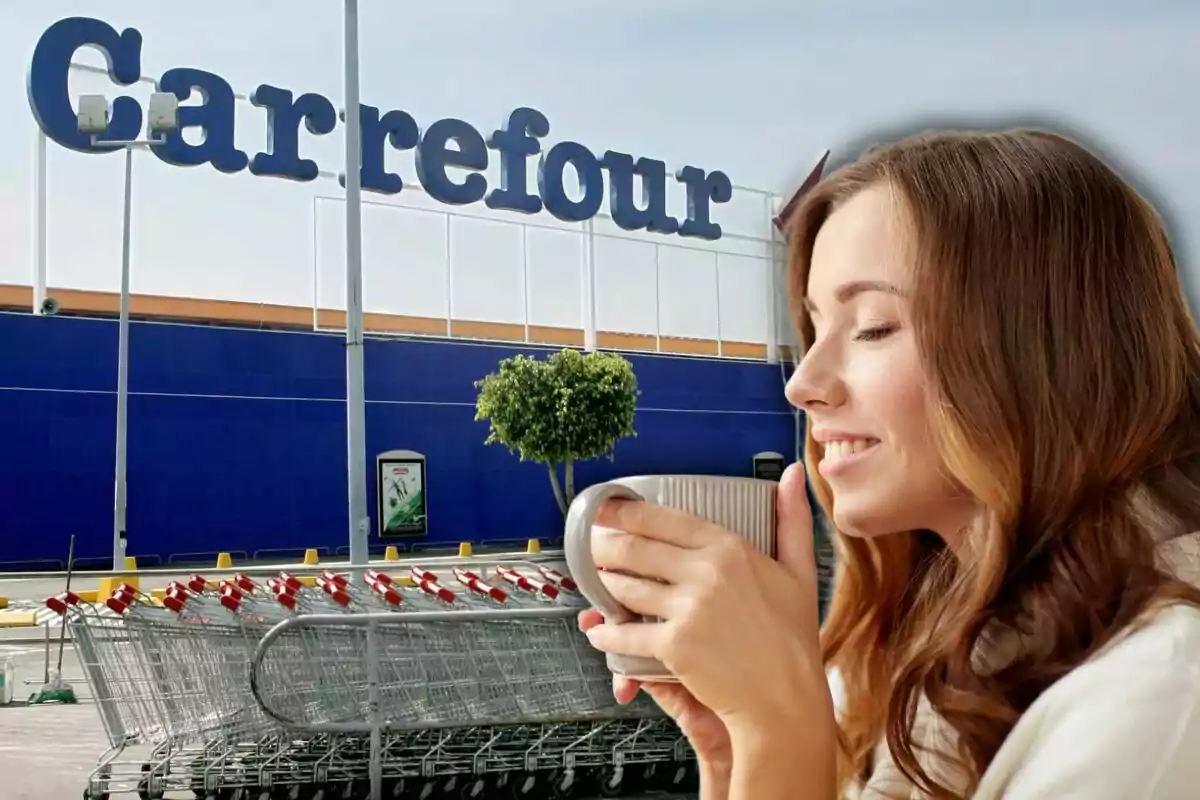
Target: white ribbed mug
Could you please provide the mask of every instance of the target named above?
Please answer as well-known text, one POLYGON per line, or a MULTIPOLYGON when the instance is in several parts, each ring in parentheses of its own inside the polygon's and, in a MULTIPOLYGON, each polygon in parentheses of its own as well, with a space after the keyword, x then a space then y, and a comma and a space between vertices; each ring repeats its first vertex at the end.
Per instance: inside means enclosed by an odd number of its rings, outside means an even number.
MULTIPOLYGON (((576 496, 568 511, 565 525, 564 544, 565 556, 571 575, 583 596, 612 623, 651 621, 630 611, 615 600, 602 583, 592 552, 592 535, 608 535, 612 530, 594 524, 599 505, 609 498, 640 500, 681 510, 707 520, 740 535, 761 551, 774 559, 776 552, 776 526, 775 513, 777 482, 758 479, 722 476, 682 475, 647 475, 622 478, 591 486, 576 496)), ((607 664, 614 673, 640 680, 670 682, 677 680, 663 664, 655 659, 613 654, 607 654, 607 664)))

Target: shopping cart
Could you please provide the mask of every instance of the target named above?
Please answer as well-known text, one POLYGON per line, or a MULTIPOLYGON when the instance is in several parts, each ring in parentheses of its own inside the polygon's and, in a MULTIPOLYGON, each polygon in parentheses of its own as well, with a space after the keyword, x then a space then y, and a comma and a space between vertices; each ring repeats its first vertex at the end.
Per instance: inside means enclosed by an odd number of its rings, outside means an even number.
POLYGON ((148 799, 181 789, 212 800, 239 798, 494 797, 564 797, 584 790, 613 797, 637 786, 677 786, 694 781, 694 759, 678 729, 645 697, 625 706, 615 704, 605 661, 576 629, 574 618, 583 603, 568 578, 543 564, 518 564, 449 568, 441 576, 414 566, 399 577, 368 569, 361 584, 327 571, 310 584, 285 572, 261 585, 243 575, 215 583, 198 576, 170 586, 160 601, 121 586, 103 606, 86 606, 69 593, 47 602, 66 618, 112 746, 94 773, 84 796, 95 800, 131 790, 148 799))

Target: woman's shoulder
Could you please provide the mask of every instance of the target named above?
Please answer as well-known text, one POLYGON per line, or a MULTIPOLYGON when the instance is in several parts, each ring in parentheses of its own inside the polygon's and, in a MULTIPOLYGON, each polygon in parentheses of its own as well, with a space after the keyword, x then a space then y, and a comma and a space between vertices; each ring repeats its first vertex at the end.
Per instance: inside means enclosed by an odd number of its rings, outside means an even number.
POLYGON ((1200 607, 1184 603, 1174 603, 1158 609, 1116 639, 1105 648, 1049 689, 1047 695, 1061 688, 1062 694, 1070 694, 1135 673, 1145 678, 1174 682, 1200 679, 1200 607))
POLYGON ((1104 798, 1137 797, 1149 800, 1190 797, 1200 779, 1200 764, 1194 757, 1200 750, 1200 609, 1179 603, 1156 610, 1146 620, 1046 690, 1014 727, 984 776, 976 797, 1012 800, 1073 796, 1104 798))

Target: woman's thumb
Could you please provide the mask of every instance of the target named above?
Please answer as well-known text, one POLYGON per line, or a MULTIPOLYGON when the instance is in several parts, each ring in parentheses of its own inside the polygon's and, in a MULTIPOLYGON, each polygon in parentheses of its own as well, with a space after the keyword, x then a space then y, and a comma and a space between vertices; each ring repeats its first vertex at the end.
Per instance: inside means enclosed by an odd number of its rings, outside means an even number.
POLYGON ((813 516, 806 489, 806 475, 803 464, 798 462, 791 465, 784 471, 779 484, 776 502, 777 540, 777 560, 798 577, 809 578, 815 575, 814 527, 813 516))

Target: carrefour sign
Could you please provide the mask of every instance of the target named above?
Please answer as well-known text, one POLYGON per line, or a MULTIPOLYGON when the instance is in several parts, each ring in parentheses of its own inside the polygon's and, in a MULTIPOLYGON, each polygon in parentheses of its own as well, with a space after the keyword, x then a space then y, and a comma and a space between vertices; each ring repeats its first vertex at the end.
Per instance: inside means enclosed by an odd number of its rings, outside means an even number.
MULTIPOLYGON (((441 119, 421 129, 416 120, 402 109, 386 110, 361 104, 361 185, 367 191, 394 195, 403 189, 402 177, 385 169, 386 150, 414 151, 417 177, 429 196, 445 204, 466 205, 481 201, 491 208, 533 214, 545 210, 562 221, 581 222, 597 215, 607 192, 611 217, 620 228, 713 240, 721 237, 721 227, 711 219, 712 205, 731 200, 732 183, 724 173, 686 165, 672 176, 686 188, 687 217, 681 221, 667 214, 667 175, 665 162, 609 150, 598 156, 582 143, 561 140, 543 153, 541 140, 549 135, 550 125, 545 115, 531 108, 517 108, 487 139, 474 127, 461 119, 441 119), (572 197, 564 187, 564 174, 569 167, 577 173, 581 197, 572 197), (500 159, 500 184, 490 188, 484 172, 494 156, 500 159), (540 153, 535 194, 527 183, 527 159, 540 153), (635 200, 635 176, 641 179, 642 197, 635 200)), ((166 134, 164 141, 149 148, 164 162, 177 166, 209 165, 226 174, 248 169, 253 175, 312 181, 318 176, 318 164, 300 156, 302 137, 329 135, 343 119, 326 96, 262 84, 253 91, 249 102, 266 111, 267 147, 251 157, 234 144, 235 96, 230 84, 217 74, 193 68, 173 68, 156 80, 157 91, 173 93, 182 103, 196 91, 204 102, 179 108, 179 129, 166 134), (199 145, 186 141, 182 135, 187 128, 200 129, 199 145)), ((118 86, 133 86, 141 77, 142 34, 131 27, 121 31, 98 19, 74 17, 58 21, 45 31, 33 52, 28 79, 28 98, 37 123, 51 141, 80 152, 104 153, 120 146, 93 142, 90 136, 79 132, 68 86, 71 60, 80 48, 90 46, 104 53, 109 78, 118 86)), ((108 141, 136 139, 142 130, 143 110, 137 99, 122 95, 112 103, 108 141)))

